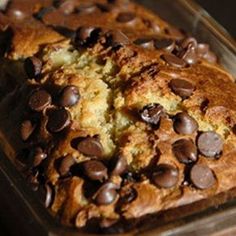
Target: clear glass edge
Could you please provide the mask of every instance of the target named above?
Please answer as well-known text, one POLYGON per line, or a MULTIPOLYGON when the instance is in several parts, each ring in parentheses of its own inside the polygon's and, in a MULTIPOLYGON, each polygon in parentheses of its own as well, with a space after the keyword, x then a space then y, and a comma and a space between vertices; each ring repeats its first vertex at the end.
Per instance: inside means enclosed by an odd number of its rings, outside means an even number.
MULTIPOLYGON (((29 199, 25 199, 25 195, 29 195, 29 191, 27 189, 25 194, 23 188, 20 188, 24 185, 24 189, 29 188, 26 184, 22 183, 21 187, 20 187, 14 179, 14 173, 9 173, 9 164, 7 164, 8 160, 6 162, 2 161, 1 162, 0 170, 5 176, 11 184, 13 188, 29 210, 34 218, 41 226, 45 228, 49 235, 53 236, 58 235, 94 235, 92 234, 78 233, 77 231, 64 226, 60 225, 53 219, 49 219, 50 217, 48 211, 45 209, 42 210, 42 214, 37 211, 41 206, 38 200, 32 196, 31 202, 29 199), (31 205, 32 201, 34 206, 31 205)), ((208 223, 211 228, 210 222, 215 222, 213 223, 222 222, 222 218, 228 219, 228 217, 235 218, 235 221, 230 223, 226 222, 226 227, 235 226, 236 224, 236 200, 230 202, 231 207, 226 210, 218 213, 216 208, 215 213, 209 215, 208 209, 201 211, 201 219, 191 221, 191 217, 194 215, 196 217, 200 213, 196 213, 192 215, 187 217, 189 222, 183 225, 183 221, 178 225, 172 221, 171 225, 168 229, 161 231, 159 229, 155 229, 147 231, 139 235, 173 235, 184 235, 184 233, 193 233, 195 229, 206 228, 208 223), (202 215, 206 215, 203 218, 202 215)), ((216 35, 225 46, 232 52, 236 55, 236 42, 225 29, 210 16, 205 10, 192 0, 177 0, 182 6, 185 9, 189 11, 193 14, 199 14, 199 21, 202 21, 209 29, 212 33, 216 35)), ((136 233, 128 233, 126 234, 119 234, 122 235, 136 235, 136 233)), ((227 203, 220 205, 223 207, 228 205, 229 203, 227 203)), ((174 222, 178 222, 178 218, 177 220, 174 222)), ((8 162, 12 165, 12 163, 8 162)))

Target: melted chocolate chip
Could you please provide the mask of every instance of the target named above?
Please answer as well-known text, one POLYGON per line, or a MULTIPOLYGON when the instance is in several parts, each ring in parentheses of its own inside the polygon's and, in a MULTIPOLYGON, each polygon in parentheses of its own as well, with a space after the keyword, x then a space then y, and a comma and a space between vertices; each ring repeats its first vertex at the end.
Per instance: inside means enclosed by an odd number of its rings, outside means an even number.
POLYGON ((80 98, 80 96, 78 88, 76 86, 70 85, 71 86, 66 86, 62 91, 60 96, 60 100, 59 102, 61 106, 66 107, 71 107, 77 104, 80 98))
POLYGON ((196 48, 192 46, 189 46, 188 48, 180 53, 180 58, 181 58, 187 63, 190 65, 191 65, 195 64, 198 60, 198 57, 196 48))
POLYGON ((178 68, 182 68, 186 66, 186 62, 182 59, 172 54, 164 54, 160 57, 170 65, 178 68))
POLYGON ((158 125, 161 117, 164 113, 164 108, 159 104, 150 104, 146 106, 140 111, 140 113, 142 120, 150 124, 157 125, 158 125))
POLYGON ((28 104, 30 108, 34 111, 35 111, 39 112, 43 110, 51 104, 52 100, 51 95, 46 91, 42 89, 41 89, 33 92, 30 97, 29 100, 28 104))
POLYGON ((121 205, 126 204, 128 204, 135 200, 137 197, 137 192, 134 188, 131 188, 127 189, 120 199, 121 205))
POLYGON ((197 141, 197 145, 200 152, 202 154, 207 157, 218 157, 222 151, 223 149, 223 141, 220 135, 213 131, 209 131, 207 132, 203 132, 199 137, 197 141))
POLYGON ((152 176, 153 183, 157 186, 163 188, 169 188, 173 187, 177 184, 179 176, 179 171, 174 166, 167 164, 159 164, 154 172, 152 176))
POLYGON ((42 66, 42 62, 39 58, 32 56, 34 57, 31 57, 27 58, 24 62, 24 68, 27 75, 30 79, 35 78, 36 78, 41 74, 42 66))
POLYGON ((195 86, 191 83, 186 80, 180 79, 172 79, 169 84, 170 87, 173 92, 177 95, 184 99, 185 99, 191 96, 193 93, 195 89, 195 86))
POLYGON ((154 49, 154 42, 153 38, 147 37, 145 38, 139 38, 134 41, 134 44, 138 45, 146 49, 154 49))
POLYGON ((116 157, 118 158, 115 158, 114 162, 115 162, 112 169, 113 169, 111 173, 113 175, 120 175, 124 173, 127 169, 128 165, 127 161, 124 157, 120 156, 116 157))
POLYGON ((182 40, 181 41, 181 46, 183 49, 187 49, 187 48, 191 47, 195 49, 198 47, 198 44, 196 39, 192 37, 187 37, 189 38, 186 38, 182 40))
POLYGON ((107 171, 107 169, 103 163, 99 161, 95 160, 91 160, 83 163, 84 174, 89 178, 92 180, 94 180, 103 181, 103 180, 108 178, 107 171))
POLYGON ((192 182, 197 188, 202 189, 207 189, 213 186, 216 180, 214 176, 214 174, 210 168, 206 165, 202 164, 197 164, 193 166, 190 173, 190 178, 192 182))
POLYGON ((170 39, 157 39, 154 41, 154 45, 156 49, 163 49, 169 52, 172 52, 173 51, 175 47, 175 43, 174 40, 170 39))
POLYGON ((101 143, 98 138, 94 137, 88 137, 83 139, 78 143, 77 148, 77 150, 83 154, 87 156, 89 156, 102 157, 104 153, 103 147, 101 143))
POLYGON ((49 132, 55 133, 59 132, 63 130, 69 126, 71 122, 71 118, 70 114, 66 109, 62 108, 58 108, 56 109, 52 109, 48 111, 48 122, 46 127, 49 132))
POLYGON ((190 116, 185 112, 180 112, 182 113, 178 113, 174 118, 174 122, 173 127, 174 125, 174 130, 179 134, 190 135, 188 134, 193 134, 198 128, 198 124, 196 120, 194 118, 190 116))
POLYGON ((130 12, 121 12, 123 13, 119 13, 116 19, 117 22, 122 23, 127 23, 133 21, 136 17, 136 15, 134 13, 130 12))
POLYGON ((28 140, 30 136, 31 136, 35 129, 35 125, 33 124, 32 123, 30 120, 26 120, 22 122, 20 132, 22 140, 24 141, 28 140))
POLYGON ((74 156, 68 155, 66 156, 62 159, 62 160, 60 164, 59 171, 60 175, 63 176, 67 176, 69 174, 70 170, 70 169, 76 162, 74 158, 72 157, 74 156))
POLYGON ((175 156, 181 163, 188 164, 197 161, 197 148, 193 142, 192 140, 186 139, 179 139, 181 140, 177 140, 172 146, 172 149, 175 156))
POLYGON ((95 43, 97 40, 99 36, 100 29, 96 27, 92 26, 82 26, 77 29, 75 33, 75 37, 74 42, 76 46, 81 47, 87 46, 92 43, 95 43))
POLYGON ((108 205, 115 201, 117 197, 117 193, 116 191, 118 188, 118 186, 111 182, 106 182, 108 183, 103 184, 96 193, 93 198, 95 198, 94 199, 98 205, 108 205))
POLYGON ((47 154, 44 152, 43 152, 42 148, 38 147, 34 150, 33 165, 33 167, 35 167, 39 166, 42 162, 43 160, 47 158, 47 154))

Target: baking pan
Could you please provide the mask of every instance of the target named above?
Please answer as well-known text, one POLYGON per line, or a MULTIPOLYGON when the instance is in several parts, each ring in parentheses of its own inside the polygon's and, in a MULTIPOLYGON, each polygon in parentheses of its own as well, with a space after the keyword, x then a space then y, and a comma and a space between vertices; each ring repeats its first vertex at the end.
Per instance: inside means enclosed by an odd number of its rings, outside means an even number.
MULTIPOLYGON (((224 235, 236 235, 236 198, 236 188, 230 191, 213 197, 209 199, 200 201, 192 204, 175 209, 148 216, 135 223, 135 228, 128 233, 120 235, 191 235, 215 235, 219 236, 224 235)), ((86 234, 76 229, 64 227, 54 218, 50 214, 40 201, 36 193, 32 191, 23 178, 10 161, 4 152, 0 151, 0 198, 1 220, 11 235, 49 235, 54 236, 58 235, 73 236, 86 234)), ((137 2, 152 10, 159 15, 165 20, 193 35, 200 42, 208 43, 217 55, 220 63, 227 70, 236 77, 236 45, 234 41, 226 31, 199 6, 191 0, 137 0, 137 2)))

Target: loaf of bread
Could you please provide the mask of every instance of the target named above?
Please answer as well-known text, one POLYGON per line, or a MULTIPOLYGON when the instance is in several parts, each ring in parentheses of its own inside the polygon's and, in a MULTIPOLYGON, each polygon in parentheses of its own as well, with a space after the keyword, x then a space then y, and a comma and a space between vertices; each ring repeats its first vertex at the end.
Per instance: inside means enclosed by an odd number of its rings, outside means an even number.
POLYGON ((141 6, 126 0, 13 0, 0 2, 0 100, 0 143, 2 148, 49 210, 62 224, 81 228, 96 225, 99 232, 143 217, 172 209, 224 193, 236 187, 236 87, 233 77, 218 64, 216 57, 207 44, 198 42, 186 33, 175 28, 141 6))

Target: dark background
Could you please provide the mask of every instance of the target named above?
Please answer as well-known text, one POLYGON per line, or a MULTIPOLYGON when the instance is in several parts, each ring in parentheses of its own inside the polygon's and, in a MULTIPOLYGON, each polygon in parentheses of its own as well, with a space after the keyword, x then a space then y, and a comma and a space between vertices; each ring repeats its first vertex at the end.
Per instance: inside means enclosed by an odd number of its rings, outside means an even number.
MULTIPOLYGON (((236 0, 194 0, 197 2, 207 10, 213 18, 214 18, 228 30, 231 35, 235 38, 236 38, 236 0)), ((9 236, 12 234, 7 233, 5 227, 4 228, 5 223, 3 222, 7 219, 0 217, 0 235, 3 236, 9 236)), ((0 215, 2 216, 8 212, 6 208, 7 208, 7 205, 5 209, 1 209, 0 215)), ((13 224, 13 228, 14 226, 14 222, 12 222, 13 224)))
POLYGON ((235 38, 236 38, 236 0, 194 0, 197 2, 207 10, 213 18, 214 18, 228 30, 231 35, 235 38))

